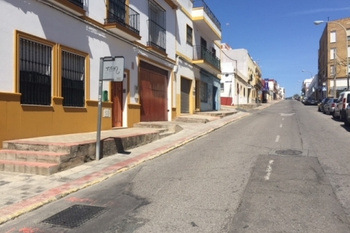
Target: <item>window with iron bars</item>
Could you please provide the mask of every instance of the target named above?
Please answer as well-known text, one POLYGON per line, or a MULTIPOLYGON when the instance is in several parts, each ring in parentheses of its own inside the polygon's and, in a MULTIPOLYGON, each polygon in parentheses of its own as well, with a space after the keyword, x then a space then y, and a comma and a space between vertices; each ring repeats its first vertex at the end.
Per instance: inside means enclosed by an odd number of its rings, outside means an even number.
POLYGON ((160 49, 165 51, 166 47, 166 16, 166 11, 162 8, 153 0, 149 0, 149 38, 148 45, 150 46, 154 46, 160 49))
POLYGON ((63 106, 80 107, 84 107, 85 97, 84 87, 85 85, 85 58, 81 56, 66 51, 62 51, 62 88, 63 106))
POLYGON ((51 105, 51 98, 52 82, 51 78, 52 62, 52 47, 47 45, 42 44, 37 42, 22 38, 20 38, 19 59, 19 67, 20 71, 19 80, 19 90, 21 94, 21 104, 42 105, 51 105))

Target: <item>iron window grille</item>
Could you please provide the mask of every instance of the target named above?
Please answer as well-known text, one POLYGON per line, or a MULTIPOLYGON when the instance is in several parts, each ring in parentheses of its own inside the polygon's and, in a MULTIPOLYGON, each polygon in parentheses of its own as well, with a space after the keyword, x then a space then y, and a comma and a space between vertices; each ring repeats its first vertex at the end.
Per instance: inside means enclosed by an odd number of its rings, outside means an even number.
POLYGON ((151 0, 149 2, 149 37, 148 46, 154 46, 164 51, 166 50, 166 31, 165 27, 166 23, 166 14, 165 10, 158 5, 155 1, 151 0))
POLYGON ((194 60, 203 60, 208 63, 214 66, 215 68, 220 69, 220 60, 216 55, 214 51, 211 51, 207 49, 203 46, 195 46, 194 49, 194 60))
POLYGON ((186 31, 186 42, 191 45, 193 45, 193 29, 188 25, 187 24, 186 31))
POLYGON ((139 13, 125 4, 125 0, 110 0, 109 3, 107 11, 107 19, 105 19, 105 23, 117 23, 133 31, 138 34, 139 34, 139 27, 140 17, 139 13))
POLYGON ((193 3, 193 8, 196 8, 203 7, 204 12, 206 12, 206 13, 213 22, 218 28, 221 32, 221 24, 220 22, 214 14, 209 7, 205 2, 204 0, 194 0, 193 3))
POLYGON ((83 0, 69 0, 69 2, 70 2, 81 8, 83 8, 83 0))
POLYGON ((21 94, 21 104, 44 105, 51 105, 51 87, 52 47, 23 38, 20 38, 19 59, 19 66, 20 70, 19 81, 19 90, 21 94))
POLYGON ((84 89, 85 83, 85 58, 81 56, 65 51, 62 51, 62 88, 63 106, 80 107, 84 107, 85 97, 85 87, 84 89))

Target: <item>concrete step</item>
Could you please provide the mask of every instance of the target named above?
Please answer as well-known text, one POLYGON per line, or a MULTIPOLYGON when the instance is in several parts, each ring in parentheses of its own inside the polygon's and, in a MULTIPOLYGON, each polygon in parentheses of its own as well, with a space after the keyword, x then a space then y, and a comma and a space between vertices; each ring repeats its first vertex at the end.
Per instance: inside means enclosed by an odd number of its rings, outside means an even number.
POLYGON ((62 153, 70 153, 71 147, 75 145, 76 144, 68 143, 52 143, 36 141, 22 140, 10 140, 8 141, 4 141, 3 144, 3 148, 6 149, 14 150, 29 151, 48 151, 62 153))
POLYGON ((20 161, 0 160, 0 169, 1 171, 12 172, 16 172, 33 174, 42 175, 50 175, 55 173, 59 171, 59 164, 55 163, 44 163, 38 162, 20 161))
POLYGON ((24 161, 50 163, 63 163, 69 161, 70 157, 70 154, 66 153, 49 152, 45 151, 27 151, 15 150, 4 149, 0 150, 0 160, 24 161))
MULTIPOLYGON (((96 139, 85 139, 81 141, 67 142, 69 139, 63 139, 62 136, 54 137, 51 136, 46 142, 44 138, 39 138, 12 140, 3 142, 3 148, 0 152, 1 165, 0 170, 5 171, 28 173, 40 175, 48 175, 80 165, 93 160, 96 158, 96 139)), ((122 153, 128 150, 151 142, 160 139, 162 136, 160 132, 166 132, 166 130, 152 130, 152 132, 141 132, 124 135, 117 137, 106 137, 101 140, 101 158, 118 153, 122 153)), ((63 135, 67 137, 71 135, 63 135)))
POLYGON ((167 122, 161 121, 163 122, 141 122, 134 124, 134 127, 143 128, 153 128, 158 130, 160 134, 169 135, 176 133, 182 130, 182 127, 177 124, 173 122, 167 122))

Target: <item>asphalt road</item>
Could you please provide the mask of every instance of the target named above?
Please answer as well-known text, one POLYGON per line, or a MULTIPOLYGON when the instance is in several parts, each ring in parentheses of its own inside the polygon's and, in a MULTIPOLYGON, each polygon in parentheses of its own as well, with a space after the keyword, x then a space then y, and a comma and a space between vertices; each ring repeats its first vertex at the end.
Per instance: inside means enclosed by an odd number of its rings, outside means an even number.
POLYGON ((317 106, 305 106, 295 100, 286 100, 260 111, 254 111, 247 117, 222 128, 153 160, 149 161, 98 184, 82 190, 0 226, 0 232, 119 232, 162 232, 189 232, 193 233, 218 232, 350 232, 349 218, 350 214, 350 156, 350 132, 341 122, 334 120, 330 116, 317 112, 317 106))

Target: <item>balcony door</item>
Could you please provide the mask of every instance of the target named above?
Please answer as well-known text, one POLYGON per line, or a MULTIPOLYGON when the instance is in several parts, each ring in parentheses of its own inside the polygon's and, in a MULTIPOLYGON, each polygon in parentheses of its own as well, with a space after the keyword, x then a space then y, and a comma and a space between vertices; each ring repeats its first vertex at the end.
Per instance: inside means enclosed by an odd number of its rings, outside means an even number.
POLYGON ((126 0, 110 0, 109 2, 110 14, 111 14, 109 18, 112 18, 118 21, 118 22, 125 23, 126 8, 125 4, 126 0))

